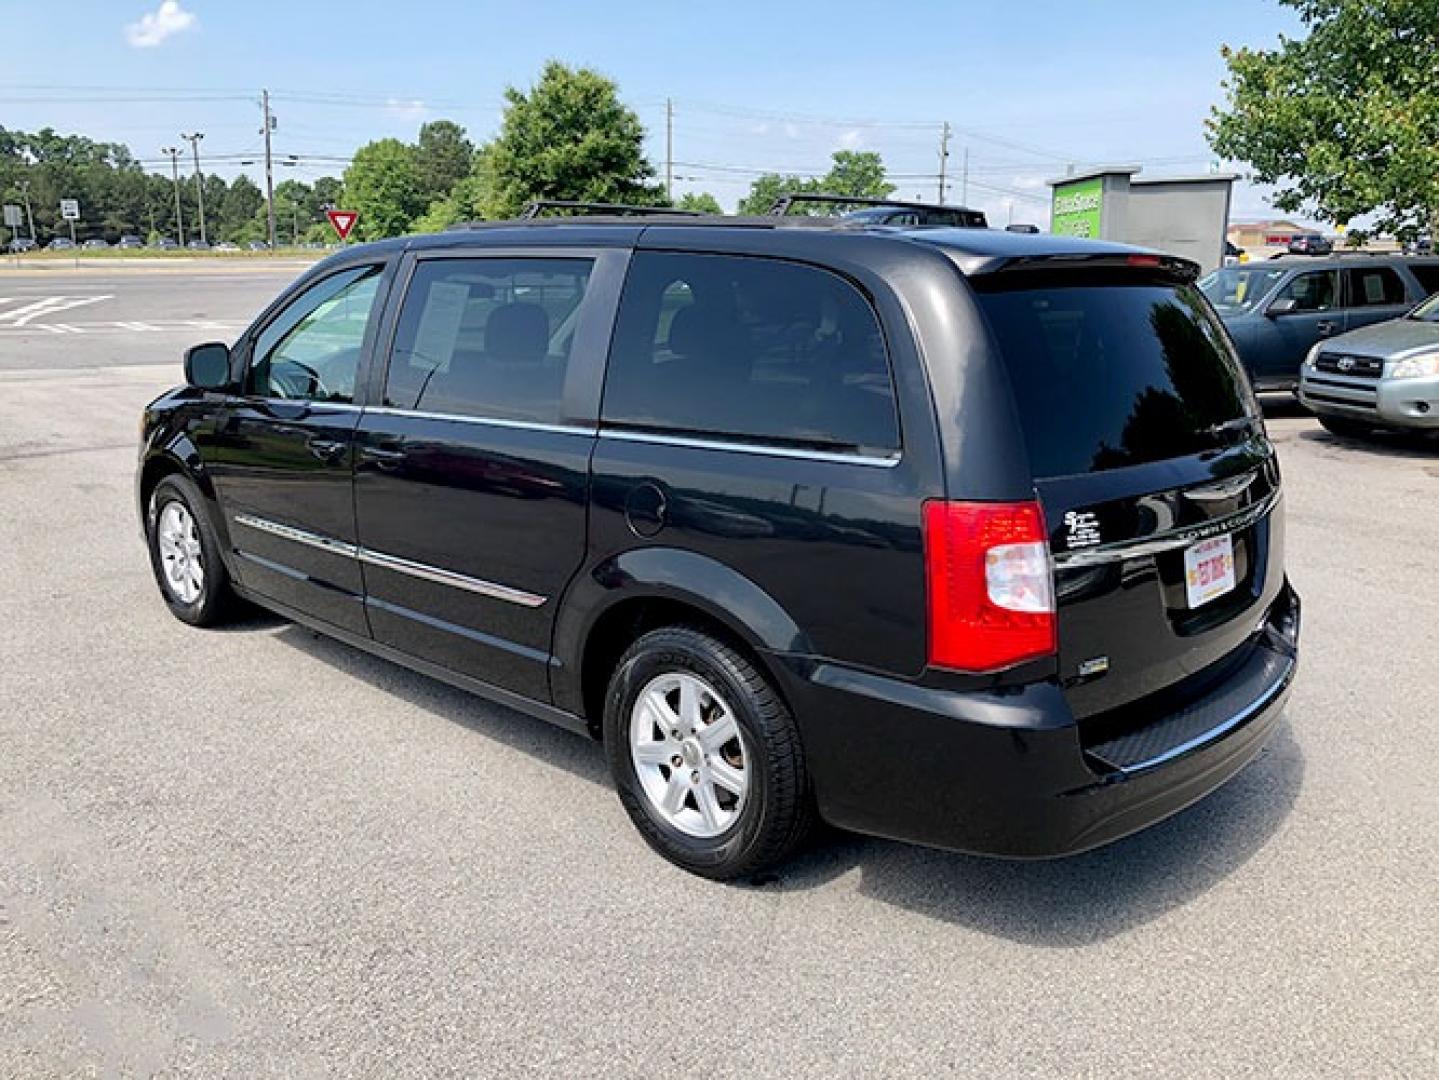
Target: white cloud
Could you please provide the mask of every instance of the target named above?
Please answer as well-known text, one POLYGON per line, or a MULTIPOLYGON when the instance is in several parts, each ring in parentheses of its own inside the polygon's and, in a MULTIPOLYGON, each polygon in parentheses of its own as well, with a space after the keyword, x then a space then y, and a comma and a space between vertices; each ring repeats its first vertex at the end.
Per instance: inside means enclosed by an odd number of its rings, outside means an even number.
POLYGON ((428 108, 423 100, 415 99, 402 99, 391 97, 386 100, 385 108, 390 113, 403 118, 415 118, 422 117, 428 112, 428 108))
POLYGON ((856 150, 863 144, 863 132, 858 129, 850 129, 843 132, 840 136, 838 141, 841 148, 848 150, 856 150))
POLYGON ((198 21, 196 15, 184 9, 178 0, 162 0, 156 10, 142 15, 138 21, 125 26, 124 31, 126 39, 131 46, 138 48, 148 48, 158 46, 173 35, 194 27, 198 21))

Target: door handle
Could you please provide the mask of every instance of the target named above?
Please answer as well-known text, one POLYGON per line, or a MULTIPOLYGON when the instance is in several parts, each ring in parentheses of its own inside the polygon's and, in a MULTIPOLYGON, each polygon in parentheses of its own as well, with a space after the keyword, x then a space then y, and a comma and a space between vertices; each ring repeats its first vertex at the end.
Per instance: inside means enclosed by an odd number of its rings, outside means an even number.
POLYGON ((348 444, 344 441, 319 438, 311 438, 308 442, 308 446, 314 455, 324 461, 333 462, 339 459, 344 453, 348 444))
POLYGON ((394 469, 405 459, 406 454, 404 450, 368 445, 362 445, 359 449, 359 453, 362 458, 375 464, 382 469, 394 469))
POLYGON ((1335 322, 1327 320, 1316 322, 1316 327, 1320 334, 1325 335, 1332 333, 1338 326, 1335 322))

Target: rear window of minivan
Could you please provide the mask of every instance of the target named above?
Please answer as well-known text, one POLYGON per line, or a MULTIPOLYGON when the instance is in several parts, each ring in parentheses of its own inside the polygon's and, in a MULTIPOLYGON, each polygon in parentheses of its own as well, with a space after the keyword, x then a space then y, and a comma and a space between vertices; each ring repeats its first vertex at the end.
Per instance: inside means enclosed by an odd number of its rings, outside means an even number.
POLYGON ((1194 454, 1236 441, 1256 411, 1250 390, 1213 315, 1195 288, 1153 278, 1070 270, 1043 275, 1013 273, 973 278, 981 306, 1009 373, 1035 477, 1046 478, 1102 471, 1194 454))
POLYGON ((757 257, 682 253, 638 252, 632 260, 617 319, 603 399, 602 417, 607 425, 844 451, 898 449, 899 431, 894 391, 882 331, 868 300, 847 279, 814 266, 757 257))

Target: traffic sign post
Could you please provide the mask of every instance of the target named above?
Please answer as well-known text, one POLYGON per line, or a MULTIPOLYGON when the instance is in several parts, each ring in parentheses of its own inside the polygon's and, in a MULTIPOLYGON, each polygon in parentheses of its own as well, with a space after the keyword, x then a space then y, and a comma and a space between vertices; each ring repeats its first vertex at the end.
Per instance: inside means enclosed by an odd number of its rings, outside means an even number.
POLYGON ((80 217, 80 207, 77 199, 62 199, 59 204, 62 218, 69 223, 72 246, 76 245, 76 236, 75 223, 80 217))
POLYGON ((12 252, 15 256, 18 264, 19 252, 19 229, 23 220, 21 206, 6 203, 3 207, 3 223, 10 231, 10 244, 12 252))
POLYGON ((326 216, 342 243, 348 244, 348 237, 357 221, 359 214, 355 211, 332 209, 326 209, 326 216))

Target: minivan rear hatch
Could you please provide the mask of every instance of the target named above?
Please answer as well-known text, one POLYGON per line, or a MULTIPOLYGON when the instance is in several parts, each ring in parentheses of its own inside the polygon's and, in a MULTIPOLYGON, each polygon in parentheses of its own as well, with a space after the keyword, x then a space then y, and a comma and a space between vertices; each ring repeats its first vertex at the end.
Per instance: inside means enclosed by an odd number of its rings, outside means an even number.
POLYGON ((1117 709, 1200 675, 1246 644, 1283 585, 1278 469, 1253 395, 1219 321, 1193 284, 1190 264, 1148 256, 1106 256, 1091 260, 1033 261, 968 278, 1009 377, 1054 560, 1060 676, 1071 706, 1080 720, 1117 709))

